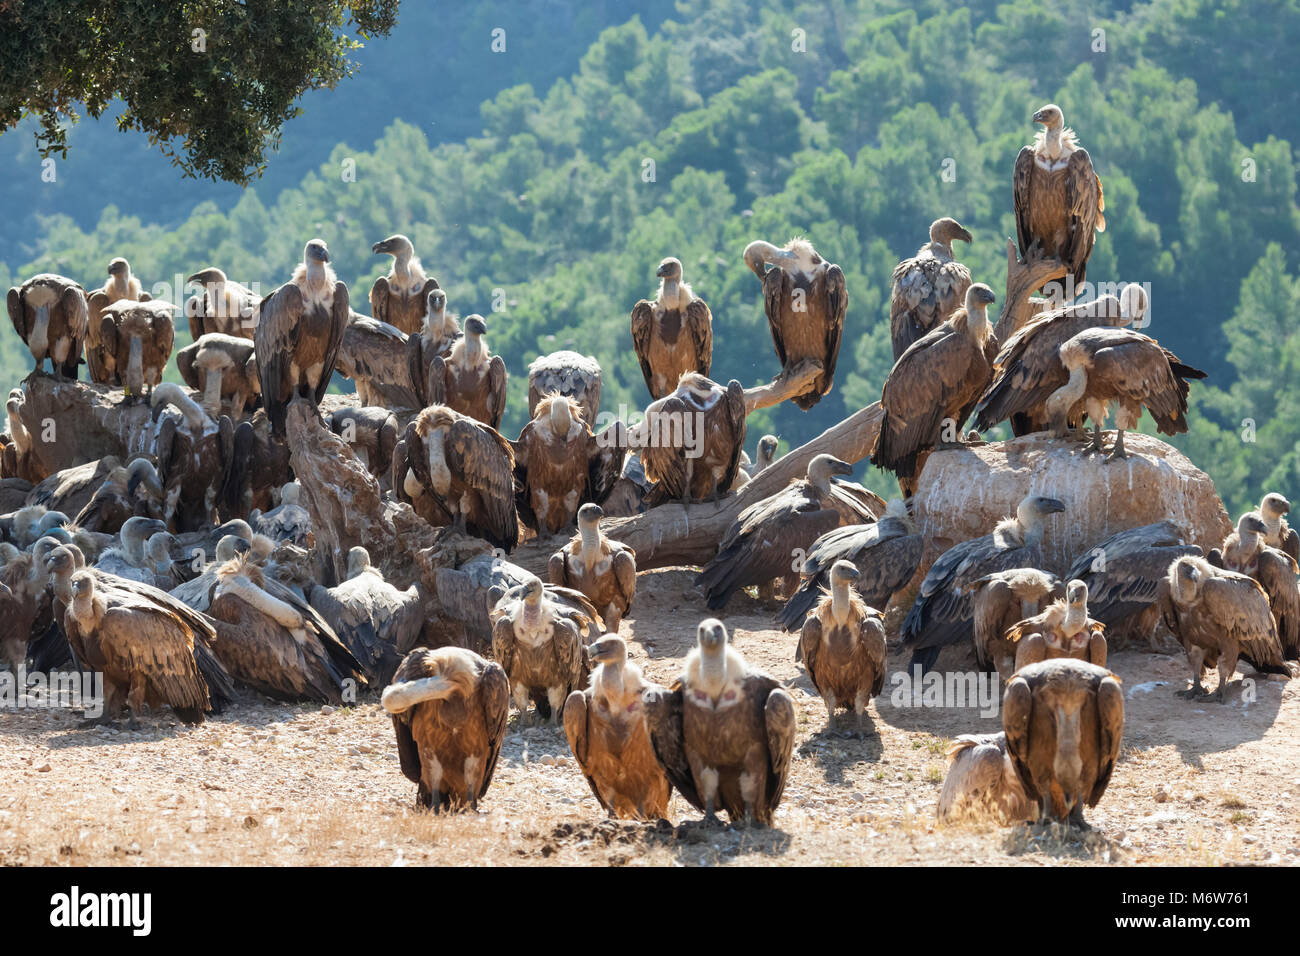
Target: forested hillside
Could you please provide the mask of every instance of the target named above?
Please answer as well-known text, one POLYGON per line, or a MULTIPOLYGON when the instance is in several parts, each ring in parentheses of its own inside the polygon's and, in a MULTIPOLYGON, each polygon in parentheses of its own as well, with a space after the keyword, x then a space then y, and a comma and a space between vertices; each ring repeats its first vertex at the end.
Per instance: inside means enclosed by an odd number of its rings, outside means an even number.
MULTIPOLYGON (((658 260, 675 254, 715 317, 714 378, 757 384, 778 372, 756 280, 739 259, 748 240, 805 234, 847 273, 850 303, 835 390, 808 414, 786 404, 750 417, 750 427, 800 442, 876 398, 890 365, 887 324, 890 271, 923 242, 931 219, 954 215, 975 234, 971 248, 957 247, 977 278, 1002 292, 1006 238, 1014 234, 1009 178, 1017 149, 1031 138, 1033 109, 1054 100, 1088 149, 1104 183, 1109 227, 1099 240, 1087 272, 1091 280, 1151 283, 1151 334, 1212 377, 1193 386, 1192 433, 1176 442, 1213 476, 1231 512, 1270 490, 1300 497, 1296 311, 1300 305, 1295 160, 1299 2, 1167 0, 1081 4, 1055 0, 896 3, 867 0, 787 4, 754 0, 607 5, 539 2, 475 4, 473 12, 435 16, 410 3, 381 57, 369 50, 358 76, 305 102, 264 182, 248 192, 177 181, 135 140, 106 130, 74 137, 61 195, 39 207, 54 217, 10 216, 0 283, 48 269, 98 285, 109 257, 124 254, 147 285, 212 263, 267 290, 287 278, 308 237, 325 238, 361 312, 370 283, 389 263, 369 253, 373 240, 405 231, 459 313, 481 312, 514 378, 506 433, 523 425, 525 366, 538 352, 569 347, 596 354, 606 371, 605 408, 641 408, 648 401, 628 335, 628 309, 653 291, 658 260), (98 168, 104 185, 90 192, 77 186, 76 163, 98 168), (598 26, 626 13, 644 14, 602 31, 577 63, 572 58, 598 26), (506 53, 488 53, 489 32, 499 23, 509 30, 506 53), (340 175, 346 159, 355 159, 355 182, 340 175), (482 36, 475 53, 463 50, 465 35, 482 36), (427 70, 424 85, 395 79, 427 70)), ((15 335, 6 335, 0 357, 11 382, 31 364, 15 335)), ((41 188, 37 172, 5 184, 6 201, 41 188)), ((31 148, 21 129, 0 137, 0 155, 31 148)), ((893 478, 872 472, 867 483, 889 490, 893 478)))

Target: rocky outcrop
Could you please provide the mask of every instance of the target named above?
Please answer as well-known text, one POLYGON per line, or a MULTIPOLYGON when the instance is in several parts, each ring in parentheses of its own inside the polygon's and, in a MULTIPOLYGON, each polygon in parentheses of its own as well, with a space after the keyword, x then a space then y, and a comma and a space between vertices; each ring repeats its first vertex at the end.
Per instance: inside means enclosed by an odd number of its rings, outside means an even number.
POLYGON ((155 432, 148 403, 125 405, 122 389, 83 382, 57 381, 49 375, 32 374, 22 383, 24 397, 19 416, 31 438, 30 457, 34 469, 42 479, 58 471, 110 456, 124 460, 151 451, 155 432))
MULTIPOLYGON (((1176 449, 1155 437, 1131 432, 1124 437, 1129 460, 1109 462, 1101 455, 1084 455, 1082 441, 1055 440, 1046 433, 931 453, 921 473, 913 505, 925 546, 915 585, 941 552, 959 542, 988 533, 1000 519, 1014 513, 1017 503, 1027 494, 1046 494, 1062 499, 1068 513, 1051 517, 1044 538, 1046 569, 1063 575, 1072 559, 1114 532, 1167 519, 1183 531, 1186 541, 1207 549, 1218 546, 1232 527, 1211 479, 1176 449)), ((1106 448, 1110 448, 1114 433, 1107 433, 1106 448)))

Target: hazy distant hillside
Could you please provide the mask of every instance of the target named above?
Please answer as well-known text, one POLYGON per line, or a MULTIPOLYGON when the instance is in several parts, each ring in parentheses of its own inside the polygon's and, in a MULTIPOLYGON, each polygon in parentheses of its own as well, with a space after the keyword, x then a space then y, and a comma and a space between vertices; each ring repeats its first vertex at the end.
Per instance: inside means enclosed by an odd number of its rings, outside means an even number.
MULTIPOLYGON (((1212 476, 1233 511, 1268 489, 1300 497, 1299 280, 1295 158, 1300 0, 1161 0, 1083 5, 1065 0, 948 2, 727 0, 602 6, 539 1, 480 5, 442 20, 409 3, 392 39, 366 50, 361 75, 307 101, 265 183, 225 208, 234 193, 181 181, 138 154, 134 139, 103 136, 61 175, 62 197, 40 207, 72 216, 6 231, 31 250, 0 255, 0 281, 48 268, 97 283, 110 256, 126 254, 149 283, 211 263, 268 289, 285 280, 309 236, 325 237, 358 308, 387 261, 370 255, 371 242, 397 230, 411 235, 426 266, 447 287, 452 310, 487 315, 490 343, 514 376, 505 431, 522 427, 526 363, 542 351, 571 346, 596 354, 606 371, 605 407, 643 408, 647 398, 628 335, 628 309, 653 291, 658 260, 674 254, 715 315, 714 378, 757 384, 777 373, 756 279, 739 260, 747 240, 804 234, 845 271, 851 300, 834 391, 808 414, 788 404, 751 416, 750 427, 798 444, 876 398, 891 365, 887 331, 890 272, 922 243, 934 217, 955 215, 975 234, 958 255, 1001 294, 1007 237, 1014 234, 1010 181, 1015 154, 1033 136, 1032 111, 1054 100, 1090 152, 1105 185, 1107 224, 1087 269, 1090 280, 1150 282, 1154 336, 1212 377, 1192 386, 1192 433, 1176 441, 1212 476), (487 53, 490 29, 507 28, 509 54, 487 53), (344 158, 356 159, 356 182, 339 181, 344 158)), ((30 365, 13 335, 0 338, 0 366, 13 381, 30 365)), ((4 181, 5 206, 36 188, 4 181)), ((887 492, 893 479, 873 472, 866 480, 887 492)), ((9 133, 1 150, 31 141, 9 133)))

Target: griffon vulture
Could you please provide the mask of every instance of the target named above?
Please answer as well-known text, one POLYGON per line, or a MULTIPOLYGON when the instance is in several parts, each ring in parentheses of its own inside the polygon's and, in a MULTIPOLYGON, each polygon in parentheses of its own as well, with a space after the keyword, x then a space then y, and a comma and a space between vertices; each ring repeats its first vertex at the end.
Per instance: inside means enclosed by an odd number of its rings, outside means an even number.
POLYGON ((159 592, 119 586, 90 570, 79 570, 71 577, 71 597, 64 616, 64 630, 80 667, 104 674, 104 719, 113 719, 124 704, 129 710, 129 725, 134 729, 144 704, 155 710, 163 704, 170 706, 179 720, 188 724, 202 723, 205 714, 223 701, 214 699, 216 688, 229 687, 229 679, 207 645, 214 633, 210 622, 159 592))
POLYGON ((147 458, 136 458, 126 467, 114 467, 74 520, 74 524, 87 531, 117 534, 126 520, 137 515, 161 519, 165 515, 163 486, 155 468, 147 458))
POLYGON ((998 344, 987 317, 987 306, 995 300, 992 290, 984 283, 974 283, 966 291, 965 306, 910 346, 894 365, 883 386, 881 401, 883 416, 871 463, 895 473, 906 497, 914 493, 919 456, 937 446, 950 447, 961 443, 961 427, 991 380, 998 344))
POLYGON ((488 328, 481 316, 475 314, 466 317, 463 337, 457 341, 447 357, 433 356, 428 369, 427 400, 430 405, 445 405, 460 413, 489 425, 494 429, 499 428, 506 402, 508 375, 503 358, 491 354, 483 338, 488 328))
POLYGON ((1061 346, 1059 355, 1068 373, 1068 381, 1049 396, 1045 408, 1056 435, 1063 436, 1069 422, 1078 422, 1085 410, 1095 425, 1089 452, 1103 452, 1101 425, 1112 403, 1117 405, 1115 422, 1118 432, 1109 460, 1128 458, 1123 445, 1124 430, 1136 427, 1145 404, 1161 433, 1172 435, 1186 432, 1188 379, 1204 379, 1207 373, 1187 365, 1153 339, 1130 329, 1101 327, 1082 331, 1061 346))
POLYGON ((490 784, 506 730, 509 700, 509 684, 501 666, 463 648, 445 647, 434 650, 421 648, 406 656, 381 698, 383 707, 392 715, 402 773, 418 785, 417 805, 437 810, 466 806, 475 811, 490 784))
POLYGON ((803 624, 799 643, 802 659, 811 681, 825 703, 828 719, 833 721, 838 707, 852 710, 861 725, 870 698, 879 695, 884 685, 886 669, 886 641, 882 613, 864 603, 853 584, 862 576, 853 563, 840 559, 830 570, 830 588, 803 624))
POLYGON ((233 677, 267 696, 282 701, 311 700, 339 704, 346 689, 358 690, 368 685, 361 665, 321 615, 291 589, 269 577, 251 559, 251 552, 235 558, 217 570, 208 613, 216 622, 213 649, 233 677))
POLYGON ((428 403, 423 399, 424 385, 417 386, 409 364, 409 350, 416 336, 409 338, 395 327, 350 310, 336 362, 338 374, 355 382, 358 399, 363 405, 399 409, 420 409, 428 403))
POLYGON ((140 281, 132 275, 129 263, 124 257, 113 258, 108 267, 108 279, 103 287, 87 294, 88 322, 85 351, 89 377, 92 382, 107 384, 117 383, 118 377, 116 356, 106 350, 100 336, 100 330, 103 310, 114 302, 125 300, 142 302, 151 300, 149 293, 143 291, 140 281))
POLYGON ((272 491, 292 479, 288 444, 284 437, 275 435, 265 410, 258 410, 251 418, 239 424, 235 430, 232 462, 218 497, 220 513, 228 517, 247 517, 255 510, 264 511, 272 507, 272 491))
POLYGON ((253 408, 260 399, 260 386, 253 343, 250 339, 217 333, 209 333, 177 352, 177 366, 182 379, 190 388, 201 392, 203 409, 215 420, 221 416, 224 407, 228 409, 231 420, 237 422, 243 417, 244 410, 253 408))
POLYGON ((678 259, 670 257, 662 261, 656 274, 662 280, 655 300, 639 300, 633 308, 631 315, 631 333, 634 346, 648 390, 655 401, 671 393, 685 373, 696 373, 707 377, 710 371, 712 354, 712 316, 707 304, 695 295, 689 285, 682 281, 682 265, 678 259))
POLYGON ((115 382, 122 385, 128 401, 139 402, 160 383, 174 343, 173 306, 164 300, 136 301, 123 299, 103 308, 99 322, 99 341, 105 356, 112 356, 115 382))
POLYGON ((510 681, 511 697, 522 717, 532 699, 542 720, 553 716, 558 724, 568 694, 584 688, 589 671, 584 646, 578 626, 560 610, 539 579, 533 577, 522 587, 502 597, 493 610, 492 652, 494 658, 502 665, 510 681))
POLYGON ((650 493, 656 504, 668 500, 692 501, 715 500, 734 483, 745 438, 745 407, 743 387, 734 379, 724 387, 697 373, 684 374, 674 392, 649 404, 641 423, 630 431, 629 441, 636 445, 647 478, 658 486, 650 493))
POLYGON ((599 529, 599 521, 604 513, 598 505, 587 502, 578 511, 578 534, 563 548, 551 555, 548 564, 548 577, 552 584, 576 590, 584 594, 600 612, 608 633, 616 635, 621 621, 628 611, 636 590, 636 574, 635 553, 630 546, 606 537, 599 529))
POLYGON ((914 343, 945 320, 964 303, 966 292, 972 281, 970 270, 954 258, 952 242, 959 239, 967 243, 972 241, 972 235, 954 219, 945 217, 932 222, 929 232, 930 241, 919 249, 915 256, 901 261, 893 271, 890 304, 890 329, 895 361, 914 343))
POLYGON ((650 743, 642 697, 646 686, 640 669, 627 661, 627 647, 623 639, 611 633, 588 648, 591 662, 595 665, 587 689, 572 691, 564 705, 563 728, 573 753, 598 803, 613 817, 641 819, 666 819, 671 787, 650 743))
POLYGON ((120 545, 106 550, 95 564, 98 570, 155 587, 155 579, 150 558, 146 550, 147 541, 154 535, 168 530, 165 521, 146 517, 137 516, 126 519, 119 532, 120 545))
POLYGON ((420 407, 430 404, 429 393, 430 366, 436 357, 448 358, 454 346, 463 336, 458 320, 447 311, 447 298, 444 290, 436 289, 429 293, 425 317, 420 330, 407 338, 406 347, 407 374, 420 407))
POLYGON ((963 734, 954 740, 947 753, 949 767, 938 802, 937 814, 939 821, 948 822, 988 816, 1000 823, 1029 821, 1036 817, 1037 809, 1026 796, 1015 767, 1008 756, 1005 732, 993 734, 963 734))
POLYGON ((806 411, 814 406, 832 387, 848 301, 844 274, 839 266, 825 261, 805 238, 793 238, 781 249, 761 240, 752 241, 743 252, 745 264, 762 280, 765 311, 778 357, 782 364, 782 374, 786 374, 806 360, 813 360, 821 364, 821 371, 813 381, 810 390, 792 399, 797 406, 806 411))
POLYGON ((394 259, 389 273, 376 279, 370 290, 369 299, 373 316, 378 320, 393 326, 408 335, 419 333, 424 319, 429 295, 440 287, 437 280, 426 275, 407 236, 398 234, 372 244, 372 252, 377 255, 389 255, 394 259))
POLYGON ((1141 286, 1131 284, 1123 288, 1118 297, 1107 295, 1091 301, 1037 314, 1003 344, 995 360, 995 376, 976 408, 975 427, 984 431, 1009 418, 1013 431, 1017 436, 1049 428, 1046 400, 1068 382, 1069 374, 1061 359, 1060 348, 1078 333, 1096 327, 1120 327, 1139 321, 1147 309, 1147 297, 1141 286))
POLYGON ((1055 575, 1033 568, 1016 568, 988 575, 972 583, 973 640, 978 664, 987 671, 995 668, 1003 681, 1007 680, 1016 669, 1017 646, 1008 636, 1008 632, 1019 623, 1036 616, 1045 601, 1065 596, 1059 579, 1055 575))
POLYGON ((243 285, 230 280, 220 268, 208 267, 188 277, 187 284, 199 284, 202 290, 186 302, 185 310, 189 323, 193 342, 207 334, 218 333, 252 340, 262 297, 243 285))
POLYGON ((832 476, 851 474, 854 466, 825 453, 814 457, 808 464, 805 478, 792 481, 783 490, 744 509, 722 537, 717 554, 701 571, 693 583, 705 592, 710 610, 721 610, 735 591, 745 586, 764 584, 777 577, 792 577, 791 557, 812 547, 819 537, 834 528, 871 522, 884 511, 884 502, 859 485, 835 481, 832 476))
POLYGON ((442 405, 435 405, 423 410, 407 427, 393 454, 392 489, 400 498, 411 502, 417 513, 436 526, 453 525, 508 551, 518 543, 518 524, 514 488, 514 456, 509 443, 491 427, 442 405))
POLYGON ((255 351, 264 404, 276 435, 283 437, 288 403, 296 396, 308 399, 314 407, 318 406, 328 387, 350 314, 348 288, 334 275, 325 241, 313 238, 305 247, 303 262, 296 268, 290 281, 277 289, 260 303, 258 320, 254 334, 255 351))
POLYGON ((537 357, 529 366, 528 385, 529 418, 535 418, 538 405, 548 396, 556 394, 573 399, 580 405, 583 418, 594 431, 600 408, 602 377, 600 365, 594 357, 581 355, 572 351, 560 351, 537 357))
POLYGON ((19 287, 9 289, 7 299, 9 317, 17 333, 30 350, 36 372, 43 372, 45 360, 49 360, 55 378, 76 379, 89 324, 87 301, 82 287, 69 278, 53 274, 43 273, 30 278, 19 287))
POLYGON ((1123 694, 1118 677, 1102 667, 1084 661, 1062 658, 1031 664, 1016 673, 1008 683, 1003 702, 1003 724, 1009 756, 1029 800, 1038 803, 1038 821, 1062 821, 1084 829, 1083 806, 1094 807, 1103 796, 1119 754, 1124 720, 1123 694))
POLYGON ((216 516, 218 496, 234 457, 234 427, 228 415, 215 419, 173 383, 163 383, 154 390, 151 400, 156 427, 155 448, 164 487, 166 518, 174 520, 178 531, 189 532, 220 522, 216 516))
POLYGON ((757 446, 755 459, 750 474, 752 478, 775 462, 778 458, 778 439, 773 435, 763 435, 757 446))
POLYGON ((301 485, 295 480, 283 485, 278 492, 278 504, 267 512, 250 516, 250 520, 255 525, 257 532, 278 543, 286 541, 303 548, 314 547, 314 537, 311 513, 301 503, 301 485))
POLYGON ((22 388, 13 388, 6 401, 7 433, 0 438, 7 439, 0 455, 0 470, 6 479, 24 480, 31 484, 39 484, 48 478, 33 452, 33 438, 22 419, 22 409, 26 402, 26 394, 22 388))
POLYGON ((1249 576, 1259 583, 1266 593, 1285 660, 1300 660, 1300 587, 1297 583, 1298 565, 1288 554, 1264 544, 1268 527, 1256 512, 1248 512, 1240 518, 1236 529, 1225 541, 1222 549, 1213 549, 1207 557, 1211 564, 1249 576))
POLYGON ((1065 506, 1059 499, 1030 495, 1020 502, 1015 516, 999 522, 992 533, 954 545, 938 558, 927 573, 900 630, 903 646, 912 650, 911 666, 931 668, 943 647, 973 636, 974 601, 967 585, 987 575, 1016 568, 1038 568, 1043 562, 1041 546, 1045 521, 1048 515, 1065 512, 1065 506))
POLYGON ((535 416, 524 428, 514 446, 516 474, 520 488, 518 505, 522 518, 542 536, 553 536, 572 526, 580 505, 586 501, 600 501, 609 493, 621 472, 625 450, 617 440, 606 441, 594 435, 577 400, 553 393, 538 403, 535 416))
POLYGON ((398 439, 399 425, 397 416, 383 406, 340 407, 326 415, 326 425, 333 432, 347 441, 358 458, 376 479, 386 484, 391 474, 392 457, 398 439))
POLYGON ((856 587, 863 601, 870 607, 884 609, 893 595, 904 587, 914 575, 921 558, 923 539, 917 532, 901 500, 893 499, 877 522, 838 527, 820 536, 811 546, 799 570, 802 579, 798 588, 778 614, 776 619, 786 631, 800 629, 805 619, 829 587, 829 570, 840 560, 851 561, 860 573, 856 587))
POLYGON ((1191 685, 1179 695, 1194 698, 1206 693, 1202 683, 1202 674, 1217 667, 1219 675, 1218 700, 1225 703, 1228 684, 1236 670, 1239 659, 1245 659, 1259 673, 1277 673, 1295 677, 1295 670, 1285 662, 1267 595, 1259 583, 1245 575, 1214 567, 1205 559, 1189 556, 1177 559, 1169 568, 1167 579, 1161 586, 1158 599, 1163 620, 1186 652, 1191 673, 1191 685))
POLYGON ((1178 529, 1172 522, 1164 521, 1118 532, 1076 556, 1066 576, 1068 580, 1081 579, 1089 588, 1089 613, 1106 626, 1107 641, 1115 641, 1119 636, 1142 638, 1157 650, 1156 629, 1159 620, 1158 593, 1172 563, 1184 556, 1203 557, 1203 552, 1198 546, 1185 544, 1178 529))
POLYGON ((399 648, 413 646, 419 637, 424 623, 423 606, 418 587, 414 584, 404 591, 387 582, 379 569, 372 566, 366 548, 358 546, 350 549, 347 558, 347 579, 330 589, 315 583, 310 589, 309 602, 323 618, 331 622, 336 633, 361 664, 370 682, 380 684, 389 681, 402 658, 399 648))
POLYGON ((655 753, 668 778, 687 801, 713 821, 717 809, 725 810, 732 821, 770 826, 788 779, 796 729, 795 702, 778 681, 750 667, 738 651, 729 646, 725 626, 717 619, 705 619, 697 628, 697 646, 688 653, 680 680, 672 688, 650 687, 643 696, 647 724, 655 753))
POLYGON ((1020 258, 1027 260, 1034 245, 1043 256, 1057 258, 1064 264, 1076 287, 1085 282, 1086 266, 1095 241, 1095 233, 1105 230, 1104 203, 1102 187, 1086 150, 1079 146, 1074 130, 1064 127, 1063 113, 1057 105, 1049 104, 1034 112, 1032 121, 1045 127, 1036 136, 1033 144, 1022 148, 1015 163, 1013 177, 1013 198, 1020 258))
POLYGON ((1019 671, 1031 663, 1066 657, 1085 661, 1101 667, 1106 667, 1108 651, 1104 625, 1089 616, 1087 584, 1079 580, 1070 580, 1066 586, 1066 598, 1052 602, 1043 612, 1016 623, 1006 632, 1006 641, 1016 647, 1014 668, 1019 671))
POLYGON ((1300 561, 1300 534, 1290 527, 1285 517, 1289 513, 1290 503, 1283 495, 1275 493, 1266 494, 1257 512, 1266 525, 1265 542, 1269 547, 1275 548, 1290 556, 1293 560, 1300 561))

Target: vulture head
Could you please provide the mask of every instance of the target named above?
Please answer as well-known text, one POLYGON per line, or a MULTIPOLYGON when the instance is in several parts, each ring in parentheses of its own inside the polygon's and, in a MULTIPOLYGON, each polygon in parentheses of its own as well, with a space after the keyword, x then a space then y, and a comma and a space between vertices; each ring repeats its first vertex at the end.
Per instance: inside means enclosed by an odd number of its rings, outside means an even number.
POLYGON ((487 326, 483 317, 477 314, 472 314, 466 318, 464 325, 464 330, 466 337, 476 340, 482 337, 487 331, 487 326))
POLYGON ((860 579, 861 573, 853 562, 842 559, 836 561, 832 566, 830 573, 832 585, 837 588, 847 586, 860 579))
POLYGON ((130 280, 131 271, 129 263, 125 258, 117 257, 110 261, 107 271, 108 276, 119 279, 124 283, 130 280))
POLYGON ((724 654, 728 643, 728 636, 725 626, 719 619, 709 618, 701 622, 697 628, 697 644, 702 656, 707 659, 716 658, 724 654))
POLYGON ((95 588, 94 583, 94 574, 88 570, 82 570, 73 575, 71 583, 71 590, 73 603, 80 608, 86 607, 93 601, 95 588))
POLYGON ((445 290, 438 288, 431 291, 427 297, 427 307, 430 314, 440 314, 445 310, 447 303, 447 298, 445 290))
POLYGON ((964 303, 968 313, 974 314, 976 313, 983 314, 989 305, 996 301, 996 297, 992 289, 984 283, 973 283, 967 290, 964 303))
POLYGON ((1265 496, 1260 505, 1260 512, 1268 519, 1274 521, 1283 516, 1289 514, 1290 506, 1289 500, 1279 493, 1270 493, 1265 496))
POLYGON ((413 245, 407 237, 401 234, 396 234, 372 245, 372 252, 377 255, 382 254, 390 255, 397 259, 408 258, 413 254, 413 245))
POLYGON ((291 505, 296 505, 300 504, 301 486, 296 480, 285 483, 279 490, 279 502, 280 506, 291 505))
POLYGON ((74 544, 74 539, 68 530, 60 526, 57 526, 43 532, 37 542, 37 544, 46 543, 46 547, 61 545, 74 544))
POLYGON ((249 540, 234 534, 226 534, 218 542, 215 553, 215 559, 219 564, 224 564, 249 551, 251 547, 249 540))
POLYGON ((826 491, 833 476, 851 475, 853 471, 853 465, 828 454, 819 454, 810 461, 807 468, 807 479, 819 490, 826 491))
POLYGON ((187 283, 197 283, 206 288, 211 285, 222 285, 227 281, 227 277, 223 270, 215 267, 208 267, 191 275, 187 279, 187 283))
POLYGON ((120 539, 129 556, 136 558, 143 554, 143 548, 146 541, 150 536, 168 530, 166 523, 160 520, 141 516, 134 516, 123 523, 119 533, 120 539))
POLYGON ((1174 562, 1169 569, 1168 578, 1171 596, 1176 603, 1184 606, 1194 604, 1198 599, 1200 587, 1207 574, 1208 565, 1202 560, 1186 555, 1174 562))
POLYGON ((347 557, 347 579, 351 579, 362 573, 371 566, 370 556, 366 548, 361 546, 355 546, 349 550, 347 557))
POLYGON ((1140 326, 1149 307, 1149 300, 1145 289, 1137 283, 1130 283, 1122 288, 1119 293, 1120 313, 1122 319, 1129 323, 1140 326))
POLYGON ((577 520, 579 528, 587 527, 592 528, 598 525, 599 520, 604 516, 604 511, 599 505, 592 502, 588 502, 580 507, 577 514, 577 520))
POLYGON ((765 466, 773 462, 778 448, 778 441, 777 437, 769 434, 762 437, 758 444, 758 456, 759 464, 765 466))
POLYGON ((134 496, 138 487, 142 484, 155 496, 161 497, 163 493, 162 484, 156 469, 148 459, 142 458, 137 458, 132 460, 127 468, 127 491, 128 495, 134 496))
POLYGON ((324 264, 331 262, 330 255, 326 244, 324 240, 319 238, 314 238, 306 244, 304 251, 304 263, 309 265, 313 263, 324 264))
POLYGON ((590 660, 593 664, 610 665, 621 665, 627 662, 627 647, 625 642, 622 638, 615 635, 607 635, 589 646, 588 651, 590 660))
POLYGON ((661 261, 656 273, 656 276, 662 279, 675 280, 680 280, 683 274, 682 265, 680 261, 674 257, 667 257, 661 261))
POLYGON ((70 520, 67 515, 59 511, 46 511, 40 518, 36 526, 37 535, 44 535, 48 533, 53 529, 57 528, 61 529, 70 524, 70 520))
POLYGON ((1086 607, 1088 596, 1088 586, 1084 581, 1077 579, 1069 581, 1066 587, 1066 599, 1068 604, 1073 607, 1086 607))
POLYGON ((524 602, 531 607, 535 607, 539 605, 544 595, 544 586, 541 580, 535 576, 531 576, 522 586, 522 597, 524 602))
MULTIPOLYGON (((1019 504, 1014 522, 1019 528, 1026 543, 1040 541, 1043 533, 1045 519, 1052 514, 1066 512, 1066 505, 1060 500, 1052 497, 1031 495, 1024 498, 1019 504)), ((999 531, 1004 526, 999 525, 999 531)))
POLYGON ((1052 104, 1047 104, 1036 111, 1031 118, 1034 123, 1042 125, 1050 130, 1063 128, 1064 124, 1063 113, 1059 106, 1052 104))
POLYGON ((551 434, 560 439, 567 439, 575 422, 582 414, 574 400, 554 392, 538 403, 537 414, 538 419, 545 417, 549 424, 551 434))
POLYGON ((968 243, 972 242, 972 235, 956 219, 945 217, 934 221, 930 227, 929 234, 932 241, 941 244, 951 252, 951 243, 958 239, 968 243))

